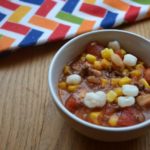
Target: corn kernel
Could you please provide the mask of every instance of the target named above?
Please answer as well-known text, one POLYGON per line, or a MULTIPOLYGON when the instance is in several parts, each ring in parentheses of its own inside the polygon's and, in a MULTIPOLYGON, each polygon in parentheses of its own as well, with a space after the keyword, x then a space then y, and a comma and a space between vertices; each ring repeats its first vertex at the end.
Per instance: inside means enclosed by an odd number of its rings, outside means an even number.
POLYGON ((142 73, 141 72, 140 70, 134 70, 130 72, 131 77, 140 77, 142 73))
POLYGON ((127 84, 131 83, 132 80, 128 77, 124 77, 120 79, 119 84, 121 86, 125 84, 127 84))
POLYGON ((102 113, 100 112, 91 112, 89 115, 90 120, 94 123, 97 124, 98 124, 98 117, 102 117, 102 113))
POLYGON ((58 87, 61 89, 66 89, 67 87, 67 83, 63 81, 58 83, 58 87))
POLYGON ((111 67, 111 62, 107 61, 109 60, 104 59, 103 58, 101 62, 102 68, 106 69, 110 69, 111 67))
POLYGON ((111 85, 113 86, 117 86, 120 80, 120 78, 112 78, 111 81, 111 85))
POLYGON ((86 60, 91 63, 94 63, 96 61, 96 57, 94 55, 88 54, 86 56, 86 60))
POLYGON ((145 88, 150 88, 150 86, 148 82, 143 78, 139 80, 139 84, 140 82, 143 86, 144 85, 145 88))
POLYGON ((120 88, 115 88, 114 91, 117 95, 118 96, 122 96, 123 94, 122 89, 120 88))
POLYGON ((138 63, 140 64, 137 64, 135 68, 141 70, 145 69, 144 68, 143 64, 142 63, 138 63))
POLYGON ((108 80, 103 78, 100 79, 101 85, 103 87, 104 87, 108 84, 108 80))
POLYGON ((102 58, 109 60, 111 60, 111 55, 113 54, 113 50, 111 49, 105 48, 105 49, 101 51, 101 54, 102 58))
POLYGON ((100 61, 95 61, 93 67, 98 70, 101 70, 102 69, 102 65, 100 61))
POLYGON ((107 94, 107 101, 111 103, 112 102, 117 98, 117 94, 112 90, 110 90, 107 94))
POLYGON ((69 85, 67 89, 69 92, 75 92, 77 90, 78 86, 79 85, 69 85))
POLYGON ((126 52, 125 50, 121 49, 121 53, 123 56, 127 53, 126 52))
POLYGON ((110 117, 108 122, 110 126, 117 126, 118 120, 118 116, 114 114, 115 115, 113 115, 110 117))
POLYGON ((64 74, 70 74, 71 73, 71 69, 69 65, 68 67, 67 64, 64 68, 64 71, 63 69, 64 74))

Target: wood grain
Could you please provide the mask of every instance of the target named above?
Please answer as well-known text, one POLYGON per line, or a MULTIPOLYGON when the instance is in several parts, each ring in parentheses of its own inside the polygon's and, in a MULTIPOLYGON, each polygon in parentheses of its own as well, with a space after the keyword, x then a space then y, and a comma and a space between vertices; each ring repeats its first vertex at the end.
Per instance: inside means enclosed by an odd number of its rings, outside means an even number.
MULTIPOLYGON (((60 46, 66 42, 58 42, 60 43, 47 44, 35 47, 24 48, 19 50, 11 55, 0 59, 0 150, 94 150, 98 149, 105 150, 127 150, 150 150, 150 130, 147 135, 138 139, 126 142, 114 143, 107 143, 93 140, 85 137, 81 135, 72 129, 61 117, 57 111, 52 101, 48 88, 48 83, 47 79, 48 69, 49 64, 53 56, 60 46)), ((119 28, 124 29, 130 31, 140 34, 150 39, 150 21, 146 20, 132 25, 126 25, 119 28)))

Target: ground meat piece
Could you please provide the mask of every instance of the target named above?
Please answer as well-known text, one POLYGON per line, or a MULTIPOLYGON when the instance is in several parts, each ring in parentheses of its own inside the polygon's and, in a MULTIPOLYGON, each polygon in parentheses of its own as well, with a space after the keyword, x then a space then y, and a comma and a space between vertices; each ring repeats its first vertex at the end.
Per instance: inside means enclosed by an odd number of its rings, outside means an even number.
POLYGON ((81 69, 83 70, 80 71, 80 75, 84 78, 85 78, 89 75, 88 74, 89 67, 85 67, 81 69))
POLYGON ((140 82, 133 82, 133 84, 137 86, 140 91, 143 91, 144 89, 144 85, 140 84, 138 83, 140 82))
POLYGON ((114 73, 116 77, 123 77, 123 76, 122 72, 118 71, 113 71, 113 73, 114 73))
POLYGON ((103 69, 102 74, 102 75, 108 78, 116 77, 114 73, 110 70, 106 71, 107 70, 104 71, 103 69))
POLYGON ((88 82, 96 84, 100 84, 100 79, 98 77, 92 76, 88 76, 87 79, 88 82))
POLYGON ((88 75, 89 75, 93 76, 91 75, 98 77, 100 77, 102 75, 101 71, 95 70, 97 69, 89 68, 88 71, 88 75))
POLYGON ((79 61, 76 62, 72 64, 72 67, 74 71, 82 76, 83 78, 89 75, 89 68, 91 68, 91 64, 87 62, 83 62, 79 60, 79 61))
POLYGON ((150 94, 144 94, 142 95, 141 95, 136 98, 137 102, 139 105, 139 106, 144 107, 150 107, 150 94))
POLYGON ((84 68, 83 66, 80 72, 80 75, 84 78, 88 77, 86 76, 91 76, 100 77, 101 75, 101 71, 99 71, 95 69, 91 68, 91 65, 90 67, 86 65, 84 65, 84 68))
POLYGON ((79 60, 77 61, 72 64, 71 65, 72 69, 76 71, 81 72, 81 71, 83 67, 82 61, 79 60))

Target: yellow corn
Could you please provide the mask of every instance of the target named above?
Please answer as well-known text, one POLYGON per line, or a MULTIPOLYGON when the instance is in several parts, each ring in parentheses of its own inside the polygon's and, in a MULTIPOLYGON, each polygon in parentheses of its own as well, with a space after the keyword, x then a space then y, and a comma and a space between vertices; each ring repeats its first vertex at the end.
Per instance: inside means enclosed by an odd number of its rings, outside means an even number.
POLYGON ((102 69, 102 65, 100 61, 95 61, 93 67, 98 70, 101 70, 102 69))
POLYGON ((127 53, 126 52, 125 50, 121 49, 121 53, 123 56, 127 53))
POLYGON ((125 84, 127 84, 131 83, 132 80, 128 77, 124 77, 120 79, 119 84, 121 86, 125 84))
POLYGON ((67 83, 63 81, 58 83, 58 87, 61 89, 66 89, 67 87, 67 83))
POLYGON ((123 94, 122 89, 120 88, 115 88, 114 91, 117 95, 118 96, 124 95, 123 94))
POLYGON ((69 92, 75 92, 77 90, 78 86, 79 85, 69 85, 67 89, 69 92))
POLYGON ((105 48, 105 49, 101 51, 101 54, 102 58, 109 60, 111 60, 111 55, 113 54, 113 50, 111 49, 105 48))
POLYGON ((113 115, 109 118, 108 122, 110 126, 117 126, 118 120, 118 116, 114 114, 115 115, 113 115))
POLYGON ((111 62, 110 62, 106 59, 102 59, 101 63, 102 67, 102 68, 106 69, 110 69, 111 67, 111 62))
POLYGON ((117 86, 120 80, 120 78, 112 78, 111 81, 111 85, 113 86, 117 86))
POLYGON ((131 77, 140 77, 142 73, 141 74, 141 70, 134 70, 130 72, 131 77))
POLYGON ((139 80, 139 84, 140 82, 143 86, 144 85, 145 88, 150 88, 150 86, 148 82, 143 78, 139 80))
POLYGON ((91 63, 94 63, 96 61, 96 57, 94 55, 88 54, 86 56, 86 60, 91 63))
POLYGON ((117 98, 117 94, 112 90, 110 90, 107 94, 107 101, 111 103, 112 102, 117 98))
POLYGON ((108 80, 103 78, 100 79, 101 85, 103 87, 104 87, 108 84, 108 80))
POLYGON ((91 112, 89 115, 90 120, 94 123, 97 124, 98 124, 98 117, 102 117, 102 113, 100 112, 91 112))
POLYGON ((68 74, 72 71, 71 70, 70 66, 67 66, 67 64, 64 68, 63 72, 65 73, 63 74, 68 74))

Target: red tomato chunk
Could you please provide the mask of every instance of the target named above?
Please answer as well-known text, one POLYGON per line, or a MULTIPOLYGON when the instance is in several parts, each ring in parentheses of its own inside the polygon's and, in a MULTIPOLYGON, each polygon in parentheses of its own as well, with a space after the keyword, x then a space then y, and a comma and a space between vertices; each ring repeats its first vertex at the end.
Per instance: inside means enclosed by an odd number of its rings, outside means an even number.
POLYGON ((81 106, 81 102, 76 99, 71 95, 66 101, 66 104, 65 105, 67 109, 73 113, 75 113, 77 109, 81 106))

